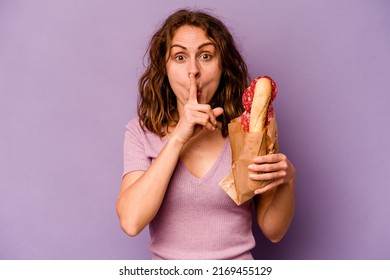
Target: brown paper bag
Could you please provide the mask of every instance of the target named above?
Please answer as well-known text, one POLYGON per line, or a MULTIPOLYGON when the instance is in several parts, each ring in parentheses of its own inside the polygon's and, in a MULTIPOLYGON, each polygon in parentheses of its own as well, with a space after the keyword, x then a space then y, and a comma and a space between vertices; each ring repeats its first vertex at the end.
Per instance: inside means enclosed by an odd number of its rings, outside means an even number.
POLYGON ((276 153, 278 150, 278 145, 277 126, 275 116, 271 119, 269 124, 263 132, 244 132, 241 125, 241 117, 236 118, 231 121, 228 126, 230 143, 232 152, 232 170, 219 184, 224 190, 233 200, 238 205, 243 204, 254 196, 254 190, 261 188, 268 184, 270 181, 257 181, 249 179, 249 173, 248 166, 253 162, 253 158, 258 155, 263 155, 271 153, 276 153))

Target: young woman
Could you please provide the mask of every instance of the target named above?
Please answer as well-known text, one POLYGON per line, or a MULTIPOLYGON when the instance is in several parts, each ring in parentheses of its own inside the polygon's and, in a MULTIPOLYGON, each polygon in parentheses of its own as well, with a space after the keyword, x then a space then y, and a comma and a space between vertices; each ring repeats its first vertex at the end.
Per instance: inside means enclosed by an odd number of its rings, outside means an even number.
POLYGON ((233 37, 224 24, 217 18, 201 11, 179 10, 168 17, 152 38, 149 47, 149 64, 139 83, 140 97, 138 107, 138 117, 127 124, 124 145, 124 173, 117 204, 117 211, 122 229, 131 236, 135 236, 149 225, 151 239, 150 248, 154 259, 253 259, 250 251, 255 245, 252 229, 253 203, 258 225, 264 234, 273 242, 278 242, 286 232, 294 214, 294 187, 295 169, 284 154, 275 154, 255 157, 249 167, 251 180, 272 180, 265 188, 257 190, 255 198, 238 207, 217 183, 231 171, 231 153, 227 126, 230 120, 242 114, 242 94, 249 81, 246 65, 237 49, 233 37))

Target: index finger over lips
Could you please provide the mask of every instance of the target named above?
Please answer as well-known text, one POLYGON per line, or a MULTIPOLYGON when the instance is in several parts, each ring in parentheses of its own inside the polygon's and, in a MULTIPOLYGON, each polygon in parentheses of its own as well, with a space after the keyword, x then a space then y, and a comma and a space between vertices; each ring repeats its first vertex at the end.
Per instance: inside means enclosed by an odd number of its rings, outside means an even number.
POLYGON ((197 89, 195 75, 191 73, 189 74, 190 84, 188 100, 188 103, 198 104, 197 95, 197 89))

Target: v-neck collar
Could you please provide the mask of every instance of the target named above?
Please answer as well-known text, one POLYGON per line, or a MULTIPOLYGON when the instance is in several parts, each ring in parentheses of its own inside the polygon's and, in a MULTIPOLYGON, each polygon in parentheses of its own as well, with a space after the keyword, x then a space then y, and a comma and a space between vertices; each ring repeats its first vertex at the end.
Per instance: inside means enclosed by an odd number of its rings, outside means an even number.
POLYGON ((218 155, 218 156, 212 166, 202 177, 198 177, 192 174, 185 165, 179 158, 178 162, 178 166, 183 169, 193 183, 197 184, 201 184, 212 176, 215 170, 219 165, 222 158, 229 144, 229 142, 226 138, 222 147, 218 155))

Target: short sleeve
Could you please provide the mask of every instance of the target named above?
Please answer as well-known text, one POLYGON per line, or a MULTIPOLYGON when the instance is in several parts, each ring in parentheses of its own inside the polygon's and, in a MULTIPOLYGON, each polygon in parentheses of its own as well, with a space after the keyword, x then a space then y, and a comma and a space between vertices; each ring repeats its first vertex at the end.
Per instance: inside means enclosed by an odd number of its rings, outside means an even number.
POLYGON ((138 123, 138 119, 132 119, 126 126, 125 136, 123 149, 124 157, 123 155, 124 165, 124 169, 123 176, 129 172, 134 171, 141 170, 145 170, 149 167, 151 163, 151 159, 147 157, 146 153, 145 144, 145 136, 142 129, 138 123))

